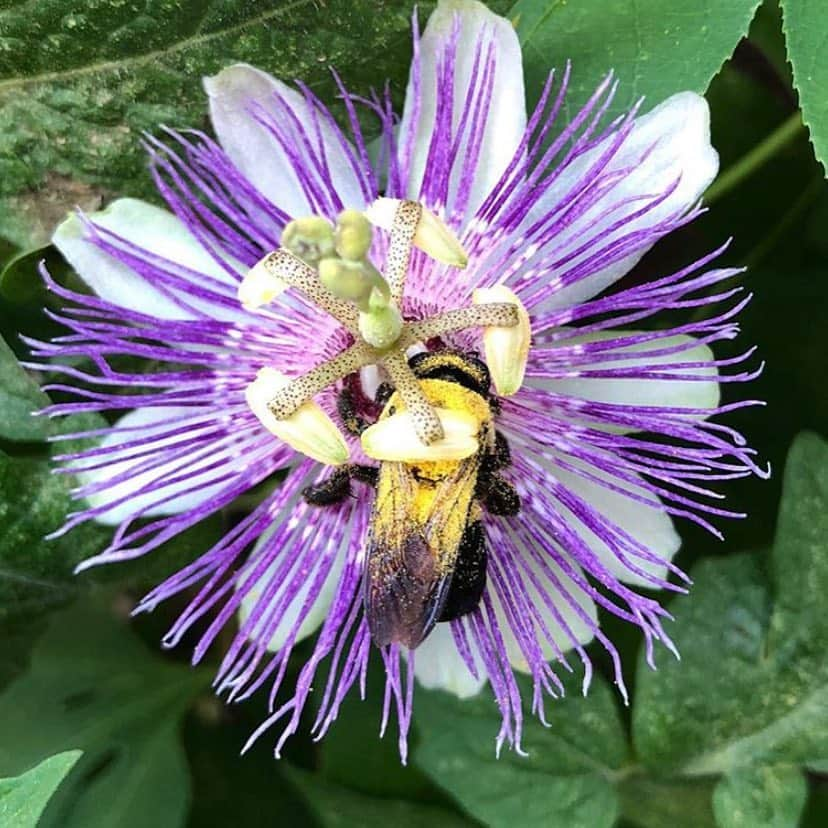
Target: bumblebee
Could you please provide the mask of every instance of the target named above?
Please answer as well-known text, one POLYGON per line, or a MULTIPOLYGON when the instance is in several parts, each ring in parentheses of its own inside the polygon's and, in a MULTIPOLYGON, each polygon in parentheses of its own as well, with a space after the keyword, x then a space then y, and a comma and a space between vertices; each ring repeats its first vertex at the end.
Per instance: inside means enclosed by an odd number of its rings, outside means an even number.
MULTIPOLYGON (((351 479, 356 479, 376 487, 367 545, 363 593, 364 608, 372 638, 379 647, 396 642, 413 650, 425 639, 437 622, 449 621, 473 611, 480 602, 486 582, 487 544, 482 518, 483 510, 495 515, 515 515, 521 507, 518 494, 499 472, 510 464, 509 445, 493 424, 500 405, 490 392, 490 377, 486 365, 473 355, 445 350, 417 354, 409 362, 429 403, 438 408, 456 409, 474 417, 477 427, 478 452, 461 460, 412 463, 383 461, 378 468, 353 464, 337 468, 326 481, 306 488, 302 494, 308 503, 321 506, 338 502, 351 495, 351 479)), ((354 387, 346 384, 339 398, 339 413, 346 428, 360 434, 369 424, 363 412, 373 406, 358 405, 354 387)), ((379 421, 394 415, 403 405, 400 395, 387 384, 379 387, 373 410, 379 410, 379 421)))

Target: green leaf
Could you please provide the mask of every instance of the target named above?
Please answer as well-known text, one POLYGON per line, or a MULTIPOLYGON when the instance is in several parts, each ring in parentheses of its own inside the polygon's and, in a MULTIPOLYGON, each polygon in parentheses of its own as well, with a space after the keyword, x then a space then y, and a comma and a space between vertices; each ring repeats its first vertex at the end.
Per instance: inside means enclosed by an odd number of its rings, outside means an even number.
POLYGON ((175 826, 182 823, 189 802, 189 780, 184 754, 179 742, 179 723, 197 693, 209 683, 203 673, 152 656, 122 620, 90 601, 56 614, 33 652, 30 669, 0 695, 0 721, 4 721, 0 742, 0 773, 17 773, 42 755, 69 748, 83 749, 83 758, 48 807, 41 824, 43 828, 102 828, 115 825, 126 828, 154 825, 175 826))
POLYGON ((715 828, 715 823, 711 801, 713 785, 709 779, 659 779, 648 776, 639 769, 620 780, 618 788, 622 814, 639 828, 715 828))
POLYGON ((65 0, 45 0, 31 6, 14 5, 0 11, 3 46, 0 63, 0 234, 26 249, 46 243, 56 223, 76 205, 92 211, 117 194, 150 197, 154 191, 139 141, 142 130, 156 131, 160 126, 203 128, 207 109, 200 78, 244 60, 287 80, 301 78, 326 100, 333 101, 336 91, 328 67, 333 64, 353 90, 364 94, 390 77, 398 94, 404 89, 410 51, 410 1, 402 0, 241 0, 126 3, 121 0, 78 0, 67 7, 65 0))
POLYGON ((635 2, 596 0, 518 0, 509 15, 517 21, 517 30, 522 45, 528 95, 532 101, 536 99, 550 69, 554 66, 562 68, 567 60, 572 60, 572 78, 564 116, 565 122, 583 105, 609 70, 614 70, 621 83, 615 99, 608 111, 608 118, 624 112, 642 95, 647 95, 646 110, 680 90, 692 90, 701 93, 747 31, 760 0, 706 0, 690 3, 666 3, 661 0, 639 0, 635 2))
MULTIPOLYGON (((505 749, 499 759, 495 755, 495 738, 501 723, 500 713, 488 691, 465 702, 442 692, 419 692, 415 705, 416 719, 422 742, 414 750, 414 762, 474 816, 489 826, 563 828, 608 828, 613 825, 619 809, 613 779, 627 757, 627 745, 611 689, 597 676, 586 699, 581 694, 580 678, 569 676, 564 680, 567 697, 547 704, 548 729, 531 716, 524 721, 523 746, 530 756, 524 757, 505 749)), ((531 698, 531 682, 519 676, 524 698, 531 698)))
POLYGON ((640 663, 633 721, 634 740, 640 757, 650 768, 673 769, 692 775, 729 773, 746 766, 788 764, 811 766, 825 759, 828 752, 828 666, 823 655, 828 647, 828 623, 825 618, 824 597, 828 592, 828 445, 819 437, 805 433, 796 440, 787 461, 776 541, 771 556, 773 594, 755 556, 743 555, 701 562, 693 571, 694 587, 691 596, 674 601, 675 642, 682 655, 681 662, 667 661, 654 673, 640 663))
MULTIPOLYGON (((371 795, 411 800, 438 800, 446 797, 417 766, 402 765, 396 740, 388 737, 380 739, 378 733, 382 715, 385 675, 384 665, 378 657, 371 660, 368 673, 366 697, 363 701, 356 693, 346 696, 335 723, 320 744, 318 767, 324 778, 331 782, 371 795), (352 756, 356 746, 361 760, 355 764, 352 756)), ((418 741, 416 729, 411 738, 412 745, 418 741)))
POLYGON ((719 828, 797 828, 807 797, 807 784, 800 769, 788 766, 741 769, 727 775, 720 781, 713 794, 713 808, 719 828))
POLYGON ((445 809, 425 804, 395 799, 373 797, 326 781, 319 776, 294 767, 286 766, 287 775, 304 795, 310 808, 324 828, 351 828, 356 825, 362 828, 385 828, 390 825, 401 828, 472 828, 473 823, 464 818, 445 809))
POLYGON ((0 451, 0 618, 22 615, 64 602, 77 590, 77 584, 72 582, 72 571, 77 563, 102 549, 112 530, 93 524, 81 524, 70 535, 47 541, 44 537, 61 526, 70 508, 68 489, 70 482, 66 476, 53 474, 47 461, 10 457, 0 451))
POLYGON ((0 779, 0 825, 11 826, 15 828, 36 828, 39 819, 51 796, 82 754, 80 750, 71 750, 52 756, 18 777, 0 779))
POLYGON ((15 441, 37 441, 45 439, 52 431, 52 424, 47 418, 33 416, 33 412, 38 411, 49 403, 49 399, 40 389, 38 385, 19 364, 14 354, 4 340, 0 339, 0 439, 15 441))
POLYGON ((781 0, 783 11, 783 25, 789 57, 793 69, 794 81, 798 93, 804 121, 809 127, 815 154, 822 164, 824 170, 828 172, 828 102, 825 91, 828 86, 828 68, 824 57, 825 43, 828 36, 828 24, 825 6, 821 0, 781 0))

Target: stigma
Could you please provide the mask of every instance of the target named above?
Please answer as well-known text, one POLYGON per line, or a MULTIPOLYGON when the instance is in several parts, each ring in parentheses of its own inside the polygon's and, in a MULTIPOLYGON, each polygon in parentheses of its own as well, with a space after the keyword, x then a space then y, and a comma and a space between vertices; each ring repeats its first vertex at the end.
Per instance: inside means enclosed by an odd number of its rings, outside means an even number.
POLYGON ((504 397, 516 393, 522 385, 531 337, 529 317, 518 297, 503 285, 474 291, 472 305, 442 312, 421 320, 404 320, 401 309, 413 248, 417 247, 433 259, 455 267, 464 267, 469 260, 458 238, 440 218, 416 201, 379 198, 363 213, 352 209, 341 212, 333 223, 320 216, 292 220, 283 231, 280 248, 266 255, 247 273, 237 292, 242 306, 252 310, 278 300, 285 291, 293 289, 338 321, 352 336, 353 344, 299 377, 288 379, 278 375, 278 382, 263 382, 261 376, 247 389, 248 406, 267 429, 301 453, 330 465, 344 462, 348 445, 333 434, 336 426, 313 401, 313 396, 364 367, 375 365, 389 378, 405 404, 406 414, 375 436, 384 445, 399 438, 410 455, 412 440, 422 446, 422 455, 439 460, 446 451, 454 458, 468 448, 469 434, 430 404, 408 364, 405 352, 429 340, 472 328, 482 328, 485 356, 497 393, 504 397), (370 261, 375 226, 389 233, 382 272, 370 261))

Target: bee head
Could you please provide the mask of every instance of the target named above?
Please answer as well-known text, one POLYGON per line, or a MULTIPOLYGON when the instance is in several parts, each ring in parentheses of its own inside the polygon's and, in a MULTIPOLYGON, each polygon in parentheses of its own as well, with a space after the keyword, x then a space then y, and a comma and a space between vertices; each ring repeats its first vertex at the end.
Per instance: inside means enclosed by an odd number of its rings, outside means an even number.
POLYGON ((439 379, 455 382, 489 401, 491 380, 487 366, 473 353, 445 349, 432 352, 423 352, 410 357, 409 364, 415 375, 420 379, 439 379))

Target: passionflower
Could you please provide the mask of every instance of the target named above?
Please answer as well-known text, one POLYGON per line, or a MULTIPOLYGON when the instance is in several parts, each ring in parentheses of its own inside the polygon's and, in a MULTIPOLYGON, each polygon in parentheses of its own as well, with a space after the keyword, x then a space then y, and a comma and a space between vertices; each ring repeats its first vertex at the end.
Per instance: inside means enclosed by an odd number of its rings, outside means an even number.
POLYGON ((415 683, 471 697, 488 683, 503 717, 496 743, 520 749, 522 701, 514 670, 532 676, 532 711, 544 719, 544 700, 562 691, 555 670, 582 661, 585 691, 592 671, 585 644, 597 638, 615 664, 617 686, 625 694, 618 653, 599 627, 598 607, 640 628, 651 660, 654 641, 672 646, 661 624, 667 613, 649 590, 685 591, 688 578, 671 562, 681 543, 672 518, 686 518, 717 534, 711 519, 738 516, 712 502, 714 481, 763 473, 742 437, 717 417, 752 401, 720 403, 720 383, 748 381, 754 374, 732 368, 752 353, 716 359, 710 345, 736 337, 740 287, 716 287, 737 271, 710 267, 719 250, 672 274, 611 289, 661 237, 693 220, 718 167, 704 98, 679 92, 647 113, 601 123, 616 86, 609 75, 567 125, 556 128, 571 71, 550 75, 535 109, 527 117, 518 41, 511 24, 476 2, 441 0, 421 36, 414 31, 414 55, 402 118, 396 119, 388 94, 358 100, 340 85, 348 126, 343 130, 307 86, 291 87, 248 65, 235 65, 204 81, 215 135, 165 130, 165 142, 147 137, 152 173, 169 210, 121 198, 99 213, 68 217, 53 240, 92 291, 81 294, 46 280, 67 305, 57 317, 71 333, 33 349, 68 380, 48 387, 75 397, 48 408, 49 415, 126 411, 111 427, 83 434, 97 439, 95 447, 62 455, 60 472, 76 474, 81 511, 70 515, 61 533, 91 519, 116 527, 110 546, 80 567, 137 558, 248 493, 261 498, 215 545, 149 593, 135 609, 140 613, 182 594, 189 602, 162 642, 170 648, 196 627, 195 661, 201 660, 226 624, 239 625, 218 669, 216 690, 237 701, 267 687, 271 714, 255 735, 278 723, 277 755, 314 693, 316 736, 325 735, 352 685, 364 686, 369 657, 378 648, 386 673, 384 726, 395 709, 404 759, 415 683), (318 631, 312 652, 291 689, 283 685, 295 644, 318 631), (366 105, 380 121, 379 157, 370 155, 356 109, 366 105), (666 331, 653 323, 662 310, 687 319, 666 331))

